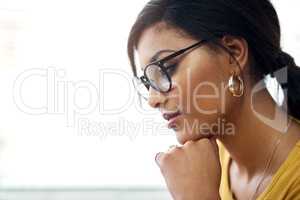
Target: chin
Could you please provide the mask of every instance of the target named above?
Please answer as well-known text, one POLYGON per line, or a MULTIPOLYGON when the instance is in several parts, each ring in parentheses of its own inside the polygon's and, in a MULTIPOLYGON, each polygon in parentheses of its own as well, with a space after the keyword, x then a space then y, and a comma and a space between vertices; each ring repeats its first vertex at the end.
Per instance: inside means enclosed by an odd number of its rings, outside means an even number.
POLYGON ((176 133, 176 137, 179 144, 183 145, 188 141, 195 141, 200 140, 206 138, 210 139, 211 138, 215 136, 212 134, 197 134, 185 135, 183 132, 179 131, 175 131, 176 133))

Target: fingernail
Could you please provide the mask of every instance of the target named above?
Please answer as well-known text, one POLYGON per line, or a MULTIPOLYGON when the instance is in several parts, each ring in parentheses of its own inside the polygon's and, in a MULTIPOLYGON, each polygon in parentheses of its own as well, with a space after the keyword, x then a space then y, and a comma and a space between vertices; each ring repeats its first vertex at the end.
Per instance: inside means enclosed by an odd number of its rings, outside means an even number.
POLYGON ((158 152, 155 156, 155 161, 157 164, 158 166, 159 164, 159 157, 161 154, 161 152, 158 152))

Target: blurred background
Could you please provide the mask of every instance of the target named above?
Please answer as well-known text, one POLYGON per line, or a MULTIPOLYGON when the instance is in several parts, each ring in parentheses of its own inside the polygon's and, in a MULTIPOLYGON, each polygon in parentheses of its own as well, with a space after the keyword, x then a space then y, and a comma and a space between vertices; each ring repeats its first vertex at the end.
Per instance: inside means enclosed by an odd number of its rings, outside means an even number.
MULTIPOLYGON (((112 1, 80 0, 76 1, 62 0, 1 0, 0 5, 0 87, 1 95, 0 118, 0 200, 29 200, 118 199, 171 199, 159 170, 154 161, 154 157, 157 152, 166 150, 168 146, 177 143, 173 132, 167 128, 158 111, 154 111, 145 105, 141 107, 131 84, 131 72, 126 52, 127 37, 130 29, 138 13, 147 1, 146 0, 112 1)), ((291 54, 299 65, 300 57, 299 0, 273 0, 282 25, 283 49, 291 54)))

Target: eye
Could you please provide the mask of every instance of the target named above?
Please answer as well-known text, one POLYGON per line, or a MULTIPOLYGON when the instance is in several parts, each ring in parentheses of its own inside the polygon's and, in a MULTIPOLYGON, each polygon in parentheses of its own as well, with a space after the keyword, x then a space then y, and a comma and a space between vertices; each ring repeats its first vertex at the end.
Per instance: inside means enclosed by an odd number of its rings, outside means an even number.
POLYGON ((166 66, 167 70, 167 71, 171 77, 174 73, 175 73, 179 63, 177 62, 169 64, 166 64, 165 68, 166 66))

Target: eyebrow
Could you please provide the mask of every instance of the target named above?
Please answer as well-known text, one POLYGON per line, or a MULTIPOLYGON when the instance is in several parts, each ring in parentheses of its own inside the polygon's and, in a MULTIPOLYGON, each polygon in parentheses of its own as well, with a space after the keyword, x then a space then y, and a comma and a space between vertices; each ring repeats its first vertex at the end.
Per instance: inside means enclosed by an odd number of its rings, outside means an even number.
POLYGON ((162 53, 171 53, 175 52, 175 50, 167 49, 163 50, 158 51, 156 54, 153 54, 155 55, 151 57, 150 62, 151 64, 151 62, 155 62, 162 53))

